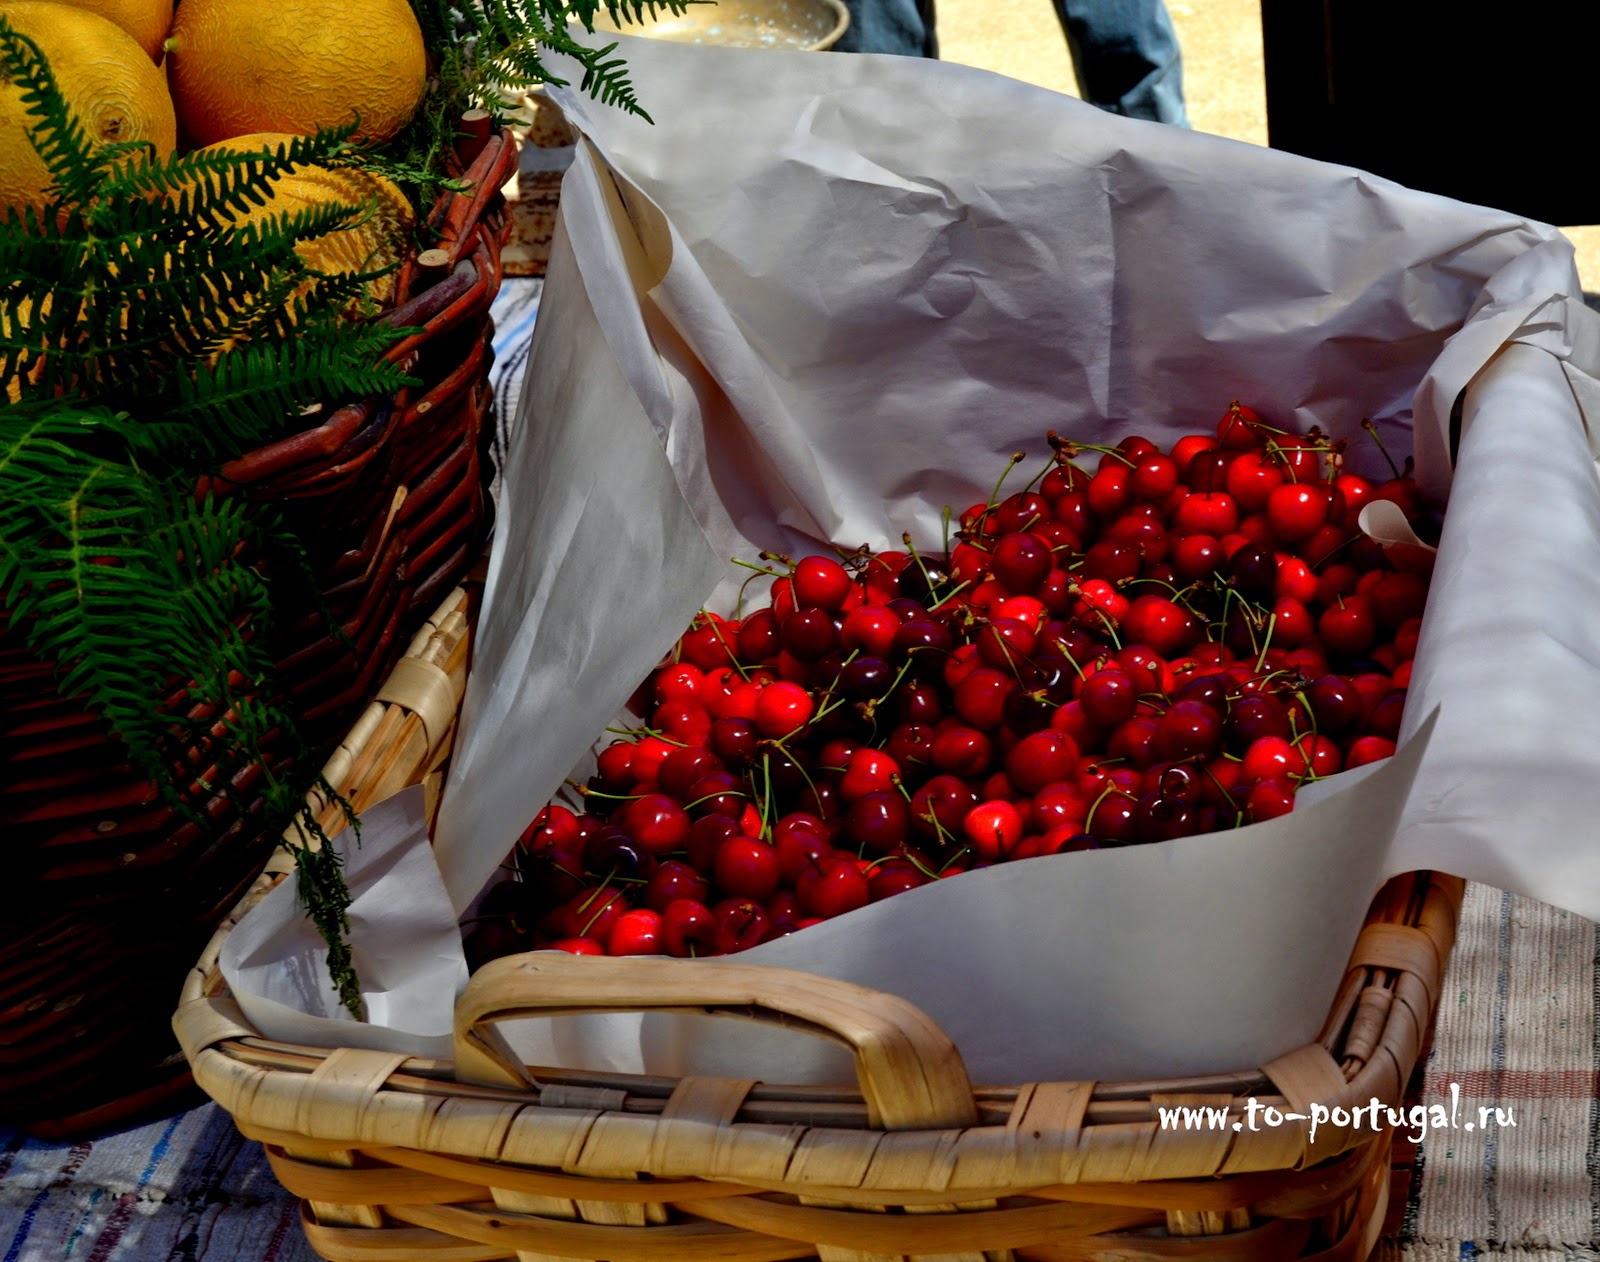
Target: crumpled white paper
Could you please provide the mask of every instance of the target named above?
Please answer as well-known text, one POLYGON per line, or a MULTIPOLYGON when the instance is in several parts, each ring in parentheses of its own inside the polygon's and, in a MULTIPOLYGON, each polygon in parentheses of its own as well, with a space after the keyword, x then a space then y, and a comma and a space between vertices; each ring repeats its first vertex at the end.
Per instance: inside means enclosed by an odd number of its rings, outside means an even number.
MULTIPOLYGON (((1408 730, 1440 712, 1409 794, 1414 744, 1383 769, 1336 777, 1291 817, 1231 834, 1007 865, 906 894, 741 956, 845 978, 910 996, 945 1026, 980 1081, 1162 1077, 1254 1066, 1315 1037, 1372 892, 1388 874, 1434 866, 1600 916, 1600 873, 1588 832, 1600 809, 1599 493, 1585 417, 1600 417, 1600 331, 1580 302, 1570 246, 1551 228, 1397 187, 1374 176, 1127 119, 982 72, 918 60, 686 48, 625 39, 622 48, 656 128, 565 92, 560 101, 587 138, 569 175, 502 505, 475 659, 434 852, 451 904, 465 907, 525 825, 703 601, 726 609, 744 576, 727 558, 896 542, 903 528, 932 547, 942 509, 981 500, 1013 449, 1045 458, 1044 430, 1098 442, 1143 432, 1159 443, 1210 424, 1237 397, 1283 425, 1357 439, 1371 417, 1397 455, 1414 449, 1423 486, 1451 498, 1408 706, 1408 730), (1451 408, 1469 383, 1457 466, 1451 466, 1451 408)), ((657 1015, 530 1022, 516 1032, 530 1063, 819 1081, 849 1079, 848 1063, 796 1036, 657 1015)), ((396 1007, 401 1030, 437 1030, 454 996, 420 981, 396 1007)), ((348 1044, 350 1026, 296 1017, 261 1027, 279 1039, 348 1044)), ((1352 442, 1352 464, 1378 474, 1384 465, 1368 442, 1352 442)))

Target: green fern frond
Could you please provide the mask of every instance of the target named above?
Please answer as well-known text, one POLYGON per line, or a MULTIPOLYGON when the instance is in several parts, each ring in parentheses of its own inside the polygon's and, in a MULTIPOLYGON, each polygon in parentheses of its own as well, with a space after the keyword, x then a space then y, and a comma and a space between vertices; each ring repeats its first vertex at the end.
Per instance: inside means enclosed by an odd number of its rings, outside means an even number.
POLYGON ((71 112, 57 86, 49 64, 36 42, 12 28, 4 15, 0 13, 0 78, 19 90, 25 114, 35 122, 29 138, 54 177, 57 201, 85 202, 92 195, 100 169, 85 128, 71 112))

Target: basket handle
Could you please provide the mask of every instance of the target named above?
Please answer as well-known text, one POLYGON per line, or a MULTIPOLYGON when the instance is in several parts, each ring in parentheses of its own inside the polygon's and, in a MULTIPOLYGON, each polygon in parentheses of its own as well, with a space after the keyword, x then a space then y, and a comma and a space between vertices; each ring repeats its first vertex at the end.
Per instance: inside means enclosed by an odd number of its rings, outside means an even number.
POLYGON ((971 1085, 958 1051, 937 1024, 913 1004, 892 995, 790 969, 716 961, 571 956, 561 952, 539 952, 500 958, 480 967, 457 1003, 454 1028, 455 1068, 459 1081, 484 1085, 533 1087, 532 1079, 493 1023, 524 1018, 589 1013, 672 1010, 740 1017, 831 1038, 850 1047, 871 1124, 886 1130, 935 1129, 976 1125, 977 1117, 971 1085))

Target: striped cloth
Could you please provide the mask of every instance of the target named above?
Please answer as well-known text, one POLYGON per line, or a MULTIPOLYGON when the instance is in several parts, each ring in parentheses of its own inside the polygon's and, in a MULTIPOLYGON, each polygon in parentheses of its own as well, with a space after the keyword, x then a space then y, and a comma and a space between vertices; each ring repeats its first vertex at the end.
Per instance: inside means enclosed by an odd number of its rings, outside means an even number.
MULTIPOLYGON (((1379 1245, 1377 1262, 1451 1262, 1482 1257, 1517 1262, 1600 1262, 1600 971, 1600 926, 1533 901, 1469 885, 1456 947, 1444 985, 1436 1038, 1420 1091, 1423 1104, 1448 1103, 1452 1083, 1460 1088, 1461 1118, 1476 1118, 1480 1107, 1501 1110, 1509 1124, 1434 1134, 1421 1143, 1400 1232, 1379 1245)), ((314 1262, 298 1226, 298 1204, 277 1185, 257 1145, 241 1140, 224 1111, 208 1104, 170 1119, 74 1145, 46 1144, 0 1129, 0 1262, 314 1262)), ((514 416, 542 282, 507 280, 494 308, 496 416, 514 416)))

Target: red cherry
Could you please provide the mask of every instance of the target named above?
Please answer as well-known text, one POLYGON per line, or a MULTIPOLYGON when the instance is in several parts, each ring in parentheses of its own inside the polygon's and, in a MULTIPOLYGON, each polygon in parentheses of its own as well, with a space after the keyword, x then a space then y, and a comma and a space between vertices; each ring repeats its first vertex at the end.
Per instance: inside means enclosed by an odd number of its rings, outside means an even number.
POLYGON ((1169 762, 1197 757, 1210 758, 1221 748, 1224 720, 1217 710, 1197 700, 1182 700, 1174 703, 1160 719, 1154 733, 1154 746, 1157 757, 1169 762))
POLYGON ((570 936, 557 939, 546 944, 547 948, 578 955, 602 956, 606 954, 605 948, 594 937, 570 936))
POLYGON ((1337 745, 1325 735, 1309 734, 1303 736, 1295 743, 1304 758, 1310 775, 1315 778, 1325 777, 1340 771, 1343 760, 1337 745))
POLYGON ((658 672, 653 681, 653 693, 657 705, 670 701, 694 701, 704 673, 688 662, 671 663, 658 672))
POLYGON ((1358 521, 1361 510, 1373 495, 1374 487, 1367 479, 1348 473, 1340 473, 1332 481, 1334 519, 1339 525, 1350 530, 1358 529, 1358 521))
POLYGON ((981 667, 974 670, 956 685, 954 691, 954 711, 969 725, 981 731, 992 731, 1000 727, 1003 720, 1006 697, 1017 688, 1016 680, 991 668, 981 667))
POLYGON ((781 877, 780 860, 776 848, 752 837, 742 835, 727 839, 717 851, 714 862, 714 875, 717 885, 728 895, 759 900, 766 900, 777 890, 781 877))
POLYGON ((1318 630, 1324 645, 1330 652, 1347 657, 1361 657, 1370 651, 1377 641, 1378 629, 1370 602, 1359 594, 1341 599, 1333 606, 1324 611, 1318 621, 1318 630))
POLYGON ((1030 810, 1033 825, 1047 834, 1054 829, 1061 827, 1071 827, 1073 834, 1081 830, 1089 805, 1073 784, 1051 784, 1038 791, 1032 801, 1030 810))
POLYGON ((1273 440, 1274 454, 1285 469, 1290 480, 1301 482, 1320 482, 1328 448, 1324 439, 1284 433, 1273 440))
POLYGON ((1035 651, 1036 635, 1028 625, 1015 619, 1000 617, 993 620, 979 631, 976 640, 980 656, 988 666, 1014 675, 1021 664, 1035 651))
POLYGON ((770 926, 770 918, 759 902, 742 898, 731 898, 719 903, 712 911, 715 927, 715 946, 718 953, 729 954, 748 949, 763 941, 770 926))
POLYGON ((1287 542, 1297 542, 1308 539, 1325 524, 1329 508, 1329 496, 1326 487, 1316 483, 1290 482, 1271 491, 1266 510, 1267 519, 1277 537, 1287 542))
POLYGON ((1234 531, 1239 523, 1238 505, 1231 495, 1221 491, 1209 493, 1197 492, 1187 497, 1173 514, 1173 528, 1182 533, 1201 533, 1220 538, 1234 531))
POLYGON ((876 902, 928 883, 929 876, 908 860, 889 859, 874 868, 868 880, 870 902, 876 902))
POLYGON ((839 648, 839 637, 831 613, 819 607, 799 608, 780 623, 780 638, 785 651, 803 662, 813 662, 839 648))
POLYGON ((1009 855, 1021 839, 1023 827, 1021 815, 1011 802, 1003 800, 982 802, 969 811, 963 821, 963 830, 979 857, 990 862, 995 862, 1009 855))
POLYGON ((1104 521, 1113 518, 1125 508, 1131 499, 1131 480, 1129 467, 1121 461, 1114 461, 1092 476, 1085 493, 1089 510, 1104 521))
POLYGON ((1105 793, 1092 804, 1084 825, 1084 831, 1100 842, 1119 844, 1131 840, 1133 833, 1133 819, 1136 806, 1135 799, 1126 793, 1114 790, 1105 793))
POLYGON ((978 802, 978 798, 964 780, 954 775, 938 775, 931 778, 913 793, 909 808, 911 827, 923 837, 947 837, 958 832, 966 815, 978 802))
POLYGON ((1203 628, 1189 612, 1166 597, 1158 595, 1144 595, 1133 600, 1122 619, 1122 627, 1127 637, 1151 648, 1163 656, 1171 656, 1189 647, 1202 633, 1203 628))
POLYGON ((1186 475, 1191 463, 1201 452, 1215 450, 1219 443, 1211 435, 1187 435, 1176 440, 1171 451, 1171 456, 1181 475, 1186 475))
POLYGON ((688 840, 691 821, 686 811, 671 798, 663 794, 651 793, 643 796, 628 804, 618 815, 618 823, 630 838, 651 855, 659 855, 683 848, 688 840))
POLYGON ((826 919, 845 914, 864 906, 870 901, 870 888, 868 878, 856 863, 843 857, 836 857, 801 875, 796 891, 801 907, 813 916, 826 919))
MULTIPOLYGON (((724 771, 708 773, 695 782, 689 790, 684 810, 695 812, 697 816, 711 814, 725 816, 738 821, 748 804, 747 786, 743 780, 724 771)), ((677 849, 676 845, 667 849, 677 849)))
POLYGON ((726 770, 724 763, 709 749, 691 746, 675 749, 662 761, 658 773, 658 783, 664 794, 684 800, 692 786, 703 776, 713 772, 726 770))
POLYGON ((852 802, 845 816, 845 834, 858 847, 879 853, 888 853, 908 840, 910 816, 906 800, 897 790, 868 793, 852 802))
POLYGON ((1256 740, 1244 753, 1241 769, 1245 780, 1256 781, 1278 778, 1299 778, 1306 774, 1307 768, 1304 754, 1287 740, 1273 735, 1256 740))
POLYGON ((888 657, 902 620, 892 611, 880 605, 865 605, 846 614, 840 633, 840 644, 847 651, 857 651, 880 659, 888 657))
POLYGON ((997 541, 992 551, 991 573, 1013 593, 1021 594, 1037 591, 1053 565, 1050 549, 1043 541, 1028 533, 1006 535, 997 541))
POLYGON ((710 910, 701 901, 689 899, 677 899, 662 910, 660 937, 662 946, 669 955, 680 958, 687 958, 714 954, 716 950, 717 922, 710 910))
POLYGON ((655 911, 664 911, 671 902, 685 899, 703 902, 709 893, 709 885, 702 873, 689 864, 676 860, 666 860, 659 864, 647 882, 642 900, 644 906, 655 911))
POLYGON ((826 836, 797 830, 777 838, 776 845, 779 860, 781 880, 784 885, 794 886, 806 871, 818 866, 834 854, 834 848, 826 836))
POLYGON ((1235 498, 1239 507, 1247 513, 1257 512, 1265 508, 1272 491, 1285 482, 1285 476, 1281 467, 1271 461, 1264 452, 1251 450, 1240 452, 1228 467, 1225 490, 1235 498))
POLYGON ((1225 448, 1236 451, 1262 446, 1265 438, 1264 428, 1260 417, 1252 408, 1234 401, 1218 422, 1217 432, 1220 443, 1225 448))
POLYGON ((576 895, 552 913, 551 922, 559 927, 558 932, 567 937, 589 937, 599 942, 607 942, 612 925, 630 906, 629 902, 619 891, 612 889, 593 889, 576 895))
POLYGON ((792 576, 793 590, 796 608, 816 608, 832 613, 839 611, 853 586, 849 573, 836 561, 822 556, 808 556, 799 561, 792 576))
POLYGON ((870 793, 893 790, 895 781, 901 774, 901 766, 884 751, 871 748, 861 748, 852 753, 838 786, 840 795, 848 804, 870 793))
POLYGON ((1251 787, 1247 799, 1246 810, 1251 822, 1260 822, 1290 813, 1294 806, 1294 781, 1283 777, 1263 779, 1251 787))
POLYGON ((1177 464, 1172 458, 1154 452, 1141 458, 1132 473, 1130 481, 1133 493, 1142 499, 1151 500, 1161 499, 1170 494, 1178 485, 1179 471, 1177 464))
POLYGON ((1385 573, 1374 585, 1370 595, 1372 610, 1380 625, 1385 629, 1392 630, 1423 614, 1428 589, 1425 581, 1415 573, 1385 573))
POLYGON ((1362 736, 1352 743, 1345 759, 1346 768, 1349 769, 1375 762, 1394 755, 1396 746, 1393 740, 1377 736, 1362 736))
POLYGON ((1109 731, 1132 718, 1136 710, 1141 689, 1131 674, 1121 669, 1102 669, 1086 676, 1081 683, 1078 699, 1086 716, 1100 728, 1109 731))
POLYGON ((1225 557, 1219 539, 1208 534, 1198 533, 1180 536, 1172 542, 1171 558, 1178 576, 1185 582, 1193 582, 1208 579, 1224 565, 1225 557))
POLYGON ((796 684, 780 681, 771 683, 760 689, 753 717, 758 729, 769 738, 782 739, 795 733, 811 720, 815 707, 812 698, 807 691, 796 684))
POLYGON ((1066 780, 1076 771, 1080 751, 1072 738, 1060 731, 1045 729, 1026 736, 1013 747, 1005 758, 1006 777, 1018 793, 1026 795, 1035 794, 1049 784, 1066 780))
POLYGON ((1001 501, 994 511, 994 518, 1001 533, 1007 534, 1028 530, 1031 526, 1049 515, 1049 506, 1042 496, 1031 492, 1018 492, 1001 501))
POLYGON ((655 955, 663 951, 661 912, 647 909, 635 909, 623 913, 612 923, 606 943, 609 954, 615 956, 655 955))
POLYGON ((1275 602, 1271 611, 1271 644, 1285 648, 1295 648, 1305 643, 1315 633, 1316 625, 1306 606, 1296 599, 1282 598, 1275 602))

